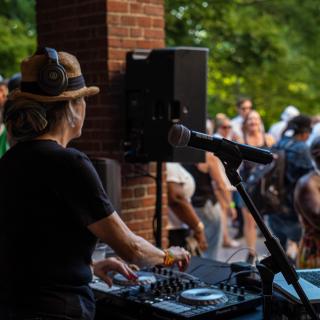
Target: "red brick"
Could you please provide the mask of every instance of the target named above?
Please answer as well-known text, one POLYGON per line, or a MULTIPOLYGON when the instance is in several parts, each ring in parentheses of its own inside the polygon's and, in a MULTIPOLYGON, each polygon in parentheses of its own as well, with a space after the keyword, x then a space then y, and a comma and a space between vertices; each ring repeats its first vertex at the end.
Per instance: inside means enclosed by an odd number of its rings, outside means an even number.
POLYGON ((140 16, 142 17, 137 17, 136 20, 138 26, 141 27, 146 28, 150 28, 152 25, 152 19, 150 17, 140 16))
POLYGON ((156 186, 148 186, 147 191, 148 195, 155 195, 156 193, 156 186))
POLYGON ((137 23, 137 18, 133 16, 122 16, 121 19, 121 24, 124 26, 135 26, 137 23))
POLYGON ((130 5, 130 13, 136 14, 143 13, 143 4, 139 3, 133 3, 131 4, 130 5))
POLYGON ((155 206, 155 199, 154 197, 151 197, 147 198, 143 198, 142 201, 143 206, 146 207, 155 206))
POLYGON ((146 193, 146 191, 144 187, 137 187, 139 188, 135 188, 134 191, 134 196, 137 198, 144 197, 146 193))
POLYGON ((129 8, 129 3, 128 5, 127 1, 107 1, 107 11, 111 13, 111 12, 115 12, 124 13, 128 12, 129 8))
POLYGON ((129 29, 124 27, 115 27, 111 26, 108 28, 108 32, 109 36, 129 36, 129 29))
POLYGON ((147 4, 144 8, 144 12, 147 16, 148 15, 163 16, 164 13, 163 8, 162 6, 148 5, 147 4))
POLYGON ((132 187, 131 189, 125 188, 127 189, 122 189, 122 198, 125 199, 133 198, 134 194, 132 187))
POLYGON ((157 28, 163 29, 165 24, 164 19, 162 18, 153 18, 152 21, 152 27, 157 28))
POLYGON ((131 28, 130 31, 130 37, 134 37, 132 38, 138 37, 142 37, 143 35, 143 30, 139 28, 131 28))
POLYGON ((108 25, 120 25, 121 21, 121 17, 118 15, 114 15, 110 14, 109 16, 108 14, 107 21, 108 25))
POLYGON ((111 61, 113 62, 109 62, 108 65, 109 70, 111 71, 124 70, 124 62, 116 61, 111 61))
POLYGON ((160 29, 146 29, 144 33, 145 33, 145 38, 148 39, 152 38, 155 39, 163 39, 164 35, 164 31, 160 29))

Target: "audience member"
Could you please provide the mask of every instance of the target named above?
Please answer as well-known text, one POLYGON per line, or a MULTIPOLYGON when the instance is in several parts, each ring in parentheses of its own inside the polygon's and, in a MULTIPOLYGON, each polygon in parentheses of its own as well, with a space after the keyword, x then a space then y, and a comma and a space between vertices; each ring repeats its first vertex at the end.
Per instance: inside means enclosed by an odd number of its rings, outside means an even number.
POLYGON ((238 115, 234 118, 231 121, 232 129, 235 135, 236 134, 241 140, 243 136, 243 130, 242 132, 243 124, 244 120, 248 114, 253 108, 252 100, 250 98, 246 97, 242 97, 238 99, 236 104, 237 108, 238 115))
POLYGON ((187 239, 191 234, 190 230, 193 231, 193 236, 198 242, 200 250, 207 250, 207 243, 204 230, 204 226, 194 209, 191 203, 191 198, 195 190, 195 183, 193 178, 190 173, 186 170, 178 163, 166 163, 167 173, 168 202, 169 206, 169 221, 168 225, 169 233, 169 246, 176 246, 187 247, 187 239))
MULTIPOLYGON (((229 180, 226 175, 224 166, 220 160, 218 160, 218 168, 226 186, 225 196, 227 200, 228 205, 227 210, 223 210, 222 221, 223 243, 223 247, 233 247, 235 248, 240 246, 239 242, 232 239, 230 236, 228 228, 228 217, 230 216, 233 220, 237 218, 237 213, 233 199, 232 194, 236 192, 236 188, 232 186, 229 180)), ((226 115, 222 114, 218 114, 215 120, 216 126, 215 124, 216 132, 214 136, 231 140, 234 140, 231 138, 236 138, 232 133, 230 119, 226 115)))
POLYGON ((295 208, 300 217, 302 222, 303 234, 300 244, 299 249, 298 261, 297 262, 299 268, 320 268, 320 137, 317 137, 313 142, 311 146, 310 151, 313 162, 314 169, 309 173, 298 180, 295 190, 294 199, 295 208))
POLYGON ((3 123, 3 111, 5 103, 7 99, 8 91, 7 83, 0 75, 0 158, 2 157, 5 152, 9 149, 9 146, 7 138, 7 131, 4 124, 3 123))
POLYGON ((277 142, 281 139, 283 131, 285 130, 289 121, 294 117, 300 114, 299 110, 295 107, 290 105, 285 108, 281 115, 281 121, 278 122, 272 125, 269 130, 269 134, 274 138, 275 142, 277 142))
POLYGON ((301 236, 301 225, 299 221, 298 216, 294 208, 294 189, 299 178, 312 170, 312 165, 307 144, 306 143, 311 131, 311 121, 310 117, 303 115, 299 115, 290 120, 286 130, 293 130, 293 136, 289 137, 284 134, 281 140, 277 143, 276 148, 285 151, 286 159, 285 175, 284 179, 285 197, 283 205, 283 212, 277 212, 269 215, 269 225, 272 231, 278 238, 283 248, 286 250, 288 240, 290 240, 297 245, 299 243, 301 236))
POLYGON ((196 185, 196 189, 192 199, 192 203, 198 215, 205 227, 205 232, 208 243, 208 249, 203 253, 204 257, 216 260, 218 251, 221 245, 222 236, 221 223, 222 209, 225 205, 224 193, 226 188, 218 170, 218 165, 217 158, 212 153, 206 152, 206 162, 195 164, 185 166, 192 175, 195 180, 196 185))
MULTIPOLYGON (((261 148, 269 148, 275 143, 271 135, 264 133, 264 126, 261 118, 258 112, 253 110, 248 113, 244 120, 243 125, 243 135, 244 143, 250 145, 261 148)), ((253 263, 255 258, 256 239, 257 237, 256 228, 256 224, 252 216, 246 206, 243 203, 242 208, 244 220, 244 233, 246 241, 250 251, 248 255, 247 260, 249 263, 253 263)), ((255 162, 244 161, 240 171, 243 181, 246 181, 254 167, 257 165, 255 162)))
POLYGON ((312 128, 312 131, 307 141, 307 144, 310 146, 315 139, 316 138, 320 136, 320 123, 318 122, 319 123, 315 123, 312 128))
MULTIPOLYGON (((206 152, 206 162, 185 166, 193 176, 196 183, 196 190, 194 195, 192 198, 192 203, 198 215, 204 224, 205 226, 205 232, 208 243, 208 249, 204 252, 204 256, 211 259, 217 259, 218 250, 221 246, 222 234, 221 222, 223 213, 230 204, 230 199, 226 199, 227 188, 221 175, 218 168, 218 159, 210 152, 206 152)), ((208 135, 213 135, 211 120, 207 119, 206 130, 208 135)))

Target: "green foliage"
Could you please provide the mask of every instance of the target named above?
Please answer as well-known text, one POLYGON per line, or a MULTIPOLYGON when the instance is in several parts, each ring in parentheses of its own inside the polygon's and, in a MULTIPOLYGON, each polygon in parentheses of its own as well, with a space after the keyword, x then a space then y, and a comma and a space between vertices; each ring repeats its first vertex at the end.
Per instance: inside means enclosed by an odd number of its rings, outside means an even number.
POLYGON ((320 66, 320 37, 320 2, 312 0, 209 0, 205 1, 201 0, 186 1, 178 0, 165 0, 166 10, 166 23, 167 45, 172 46, 186 45, 207 47, 210 49, 208 65, 209 69, 208 80, 208 112, 213 116, 218 112, 223 112, 232 117, 235 113, 235 101, 238 95, 247 95, 252 97, 256 107, 260 112, 268 125, 277 120, 284 107, 291 104, 295 105, 305 113, 314 114, 320 111, 319 107, 320 89, 319 91, 320 80, 317 74, 320 66))
POLYGON ((0 33, 0 74, 6 77, 10 77, 14 73, 18 72, 21 60, 32 53, 35 49, 36 45, 35 14, 35 0, 0 0, 0 26, 1 24, 0 33))

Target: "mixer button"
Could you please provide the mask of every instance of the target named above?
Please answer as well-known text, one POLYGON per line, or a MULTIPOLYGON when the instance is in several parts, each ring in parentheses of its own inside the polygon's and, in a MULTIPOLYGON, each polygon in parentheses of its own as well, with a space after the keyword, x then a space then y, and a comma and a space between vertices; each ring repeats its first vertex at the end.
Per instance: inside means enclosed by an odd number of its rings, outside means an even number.
POLYGON ((238 288, 236 287, 237 286, 233 287, 233 292, 236 293, 238 292, 238 288))

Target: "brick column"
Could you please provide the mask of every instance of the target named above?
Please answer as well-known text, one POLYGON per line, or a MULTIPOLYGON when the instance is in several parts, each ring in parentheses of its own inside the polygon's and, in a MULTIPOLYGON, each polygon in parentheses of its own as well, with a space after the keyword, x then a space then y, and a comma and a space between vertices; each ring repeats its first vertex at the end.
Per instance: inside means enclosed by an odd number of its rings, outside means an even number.
MULTIPOLYGON (((124 164, 121 142, 123 130, 123 121, 121 117, 124 98, 124 90, 123 86, 126 52, 139 48, 158 48, 164 46, 164 9, 163 0, 55 0, 38 0, 36 4, 37 18, 38 44, 42 46, 49 46, 75 54, 79 60, 88 85, 98 85, 102 91, 99 95, 88 100, 87 114, 82 137, 74 143, 76 147, 91 156, 107 157, 119 160, 122 165, 122 217, 133 231, 143 236, 149 240, 153 240, 152 229, 152 220, 155 209, 155 183, 153 178, 141 176, 141 166, 124 164)), ((163 208, 164 225, 166 225, 166 187, 164 182, 163 208)), ((155 176, 155 164, 142 166, 150 174, 155 176)), ((166 234, 164 229, 164 239, 166 239, 166 234)))

